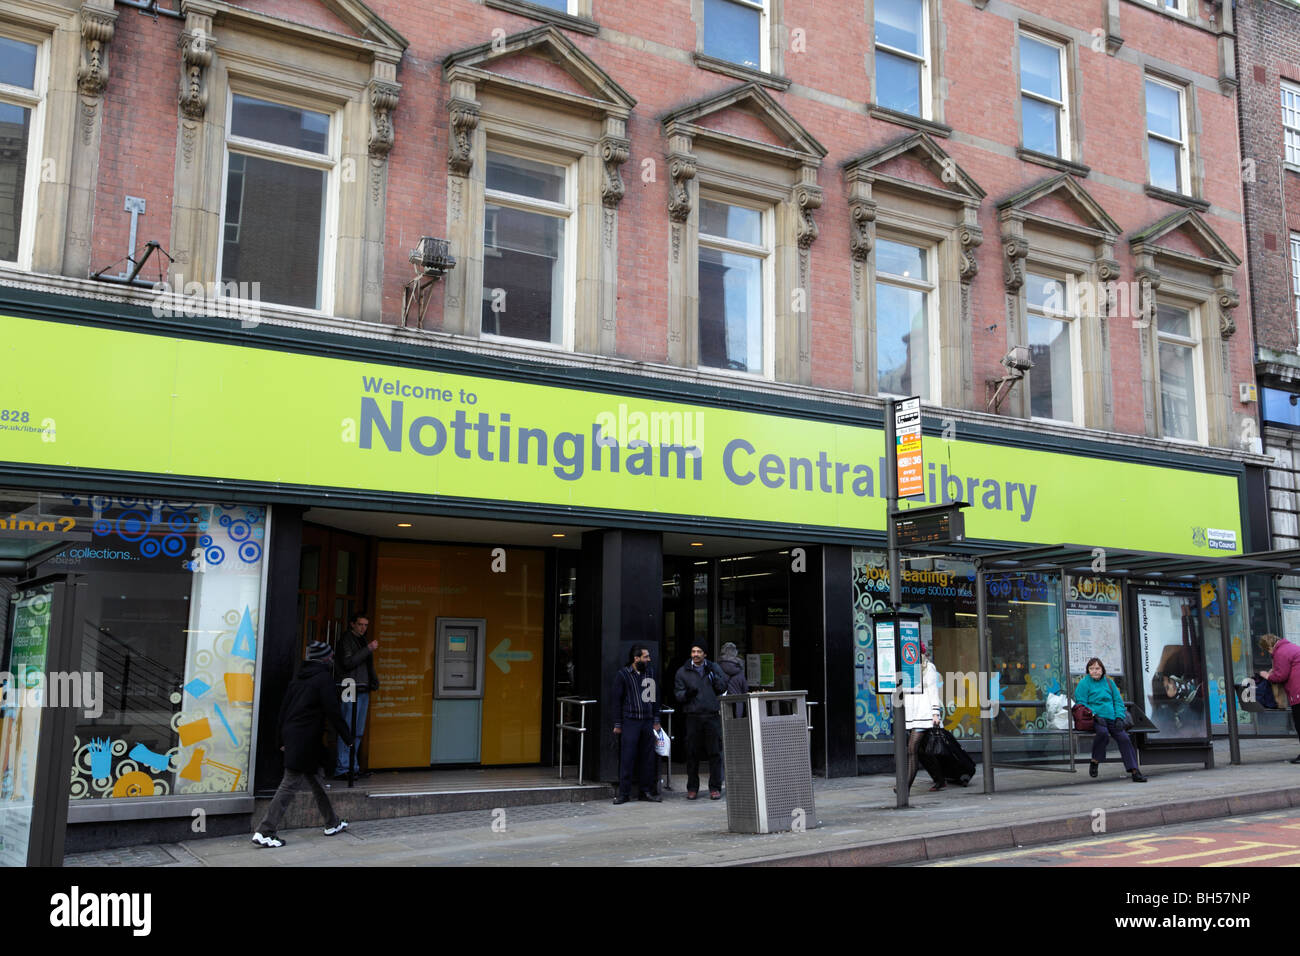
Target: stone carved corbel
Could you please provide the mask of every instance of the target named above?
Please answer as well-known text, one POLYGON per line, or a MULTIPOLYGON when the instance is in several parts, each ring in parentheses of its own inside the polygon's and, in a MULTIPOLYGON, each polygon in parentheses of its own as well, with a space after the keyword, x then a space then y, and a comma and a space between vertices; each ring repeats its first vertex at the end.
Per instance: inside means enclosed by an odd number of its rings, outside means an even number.
POLYGON ((204 118, 208 101, 208 72, 213 60, 213 48, 217 42, 201 26, 193 30, 182 33, 178 38, 178 44, 181 48, 183 65, 179 96, 179 104, 182 114, 190 119, 200 120, 204 118))
POLYGON ((1003 235, 1004 251, 1004 283, 1008 292, 1016 292, 1023 286, 1025 275, 1025 261, 1029 248, 1027 240, 1021 236, 1009 235, 1003 235))
POLYGON ((872 250, 871 231, 871 224, 876 220, 878 205, 875 201, 866 199, 855 199, 850 201, 852 225, 850 236, 850 250, 852 258, 858 262, 866 262, 872 250))
POLYGON ((1240 304, 1240 296, 1233 288, 1221 288, 1217 294, 1217 302, 1219 310, 1219 329, 1221 338, 1226 341, 1235 333, 1236 327, 1232 312, 1240 304))
POLYGON ((449 168, 454 175, 467 176, 473 164, 472 148, 473 132, 479 123, 480 111, 476 103, 463 100, 453 100, 450 105, 449 168))
POLYGON ((108 79, 107 52, 106 47, 113 37, 117 12, 84 5, 80 9, 81 23, 81 61, 77 75, 79 91, 86 96, 97 97, 105 90, 108 79))
POLYGON ((392 114, 398 102, 400 87, 395 84, 373 79, 370 84, 371 114, 371 129, 368 145, 369 156, 381 160, 386 159, 394 144, 395 137, 392 119, 392 114))
POLYGON ((799 212, 799 218, 796 223, 796 241, 799 249, 807 251, 820 233, 812 213, 821 206, 824 200, 823 191, 817 186, 805 184, 794 187, 793 198, 799 212))
POLYGON ((958 239, 961 247, 959 273, 960 281, 968 285, 974 278, 978 272, 978 261, 975 254, 975 250, 983 241, 983 234, 980 228, 970 223, 959 228, 958 239))
POLYGON ((602 187, 602 201, 605 207, 612 209, 619 205, 625 194, 625 185, 621 177, 620 167, 627 161, 630 155, 630 140, 619 137, 606 137, 601 140, 600 147, 604 175, 602 187))
POLYGON ((1155 320, 1157 312, 1157 293, 1161 284, 1160 272, 1153 266, 1144 264, 1139 266, 1135 271, 1135 275, 1138 285, 1138 314, 1134 324, 1143 328, 1150 326, 1155 320))
POLYGON ((696 156, 684 153, 674 153, 669 156, 669 169, 671 180, 668 210, 670 218, 677 223, 685 222, 691 211, 691 202, 688 181, 696 177, 697 171, 696 156))

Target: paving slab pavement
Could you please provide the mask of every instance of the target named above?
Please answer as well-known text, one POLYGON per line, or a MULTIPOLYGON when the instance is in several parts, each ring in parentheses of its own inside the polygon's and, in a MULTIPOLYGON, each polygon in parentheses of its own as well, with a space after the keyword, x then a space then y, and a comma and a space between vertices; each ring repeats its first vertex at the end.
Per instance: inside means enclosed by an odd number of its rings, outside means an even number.
POLYGON ((1216 767, 1208 771, 1196 765, 1151 768, 1149 784, 1133 784, 1115 763, 1104 764, 1099 780, 1088 779, 1085 760, 1077 773, 996 769, 997 793, 984 795, 980 773, 970 787, 927 793, 923 773, 912 790, 910 808, 895 809, 890 774, 815 780, 815 814, 809 814, 807 831, 758 835, 729 833, 725 801, 686 800, 683 778, 676 778, 662 805, 635 801, 616 808, 609 800, 363 821, 330 838, 317 829, 281 831, 287 846, 274 850, 255 847, 247 837, 219 837, 166 845, 99 851, 68 856, 64 866, 360 866, 879 865, 916 862, 989 850, 1300 805, 1300 766, 1286 763, 1298 751, 1294 739, 1242 742, 1243 766, 1229 766, 1227 741, 1216 744, 1216 767))

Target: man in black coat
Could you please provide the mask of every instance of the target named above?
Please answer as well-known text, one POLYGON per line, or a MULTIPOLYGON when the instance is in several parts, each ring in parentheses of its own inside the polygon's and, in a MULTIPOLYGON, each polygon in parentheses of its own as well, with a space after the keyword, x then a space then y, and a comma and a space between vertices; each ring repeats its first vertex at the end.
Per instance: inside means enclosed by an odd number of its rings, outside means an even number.
POLYGON ((692 800, 698 797, 700 755, 704 753, 709 763, 709 789, 711 799, 720 799, 722 783, 722 749, 720 707, 717 697, 727 691, 727 677, 716 665, 707 660, 703 644, 693 644, 690 651, 691 661, 678 670, 674 682, 674 692, 679 705, 684 710, 686 718, 686 746, 687 798, 692 800))
POLYGON ((305 786, 311 789, 319 809, 326 822, 325 835, 333 835, 348 827, 348 823, 335 814, 324 786, 322 763, 327 754, 321 743, 326 720, 337 730, 340 741, 350 746, 352 738, 342 714, 332 671, 333 650, 324 641, 308 644, 306 659, 289 685, 281 710, 277 738, 284 755, 284 776, 267 813, 252 841, 260 847, 281 847, 285 841, 276 835, 278 825, 293 794, 305 786))
MULTIPOLYGON (((374 661, 374 653, 379 645, 379 641, 365 637, 370 623, 365 613, 354 613, 349 620, 349 629, 339 637, 335 676, 336 683, 342 685, 343 715, 359 749, 365 731, 370 693, 380 687, 374 661)), ((334 775, 335 779, 345 779, 357 768, 351 765, 353 758, 350 747, 344 743, 344 738, 340 736, 337 747, 337 759, 334 775)))

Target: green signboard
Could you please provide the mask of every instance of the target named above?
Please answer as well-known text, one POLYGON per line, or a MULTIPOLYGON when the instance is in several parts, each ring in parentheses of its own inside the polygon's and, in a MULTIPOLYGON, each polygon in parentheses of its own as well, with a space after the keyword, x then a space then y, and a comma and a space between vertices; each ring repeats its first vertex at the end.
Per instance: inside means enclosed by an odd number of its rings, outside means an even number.
MULTIPOLYGON (((883 432, 879 429, 479 377, 15 318, 0 318, 0 340, 6 372, 0 400, 0 462, 329 487, 852 529, 885 528, 883 432)), ((926 504, 965 500, 966 537, 1027 542, 1067 542, 1196 554, 1241 536, 1236 477, 930 436, 924 442, 926 504)))

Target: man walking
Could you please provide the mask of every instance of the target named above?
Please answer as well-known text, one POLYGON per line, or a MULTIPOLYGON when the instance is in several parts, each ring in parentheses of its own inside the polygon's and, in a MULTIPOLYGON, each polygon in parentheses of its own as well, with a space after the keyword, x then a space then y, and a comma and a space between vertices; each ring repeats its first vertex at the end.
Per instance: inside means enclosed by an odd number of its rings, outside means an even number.
POLYGON ((306 659, 290 684, 283 703, 277 731, 280 749, 284 754, 284 774, 267 813, 251 841, 260 847, 273 848, 284 846, 285 841, 277 836, 276 832, 284 811, 293 794, 305 786, 311 789, 318 808, 326 821, 325 835, 333 835, 348 827, 348 823, 335 814, 324 787, 322 763, 330 756, 321 743, 326 720, 338 731, 340 743, 352 741, 343 717, 331 672, 333 653, 329 645, 323 642, 314 642, 308 645, 306 659))
POLYGON ((704 753, 709 763, 709 783, 710 799, 721 799, 722 773, 721 718, 718 696, 727 692, 727 676, 714 664, 706 659, 706 652, 702 644, 693 644, 691 648, 691 661, 678 670, 674 683, 675 695, 686 716, 686 742, 687 798, 693 800, 698 796, 700 755, 704 753))
MULTIPOLYGON (((378 689, 379 683, 374 663, 374 653, 380 643, 376 640, 367 641, 365 636, 370 622, 363 613, 356 613, 349 619, 349 629, 339 638, 336 665, 336 678, 341 687, 343 714, 352 738, 359 749, 365 730, 370 692, 378 689), (353 723, 353 703, 355 699, 355 727, 353 723)), ((334 779, 346 779, 354 769, 352 749, 344 744, 343 736, 339 738, 334 779)))
POLYGON ((663 802, 657 791, 653 733, 660 730, 660 707, 656 682, 650 672, 651 656, 649 649, 642 645, 634 645, 630 652, 628 666, 620 669, 615 677, 613 711, 615 715, 614 733, 620 747, 620 773, 619 790, 614 805, 620 805, 629 802, 634 780, 637 786, 640 801, 663 802))

